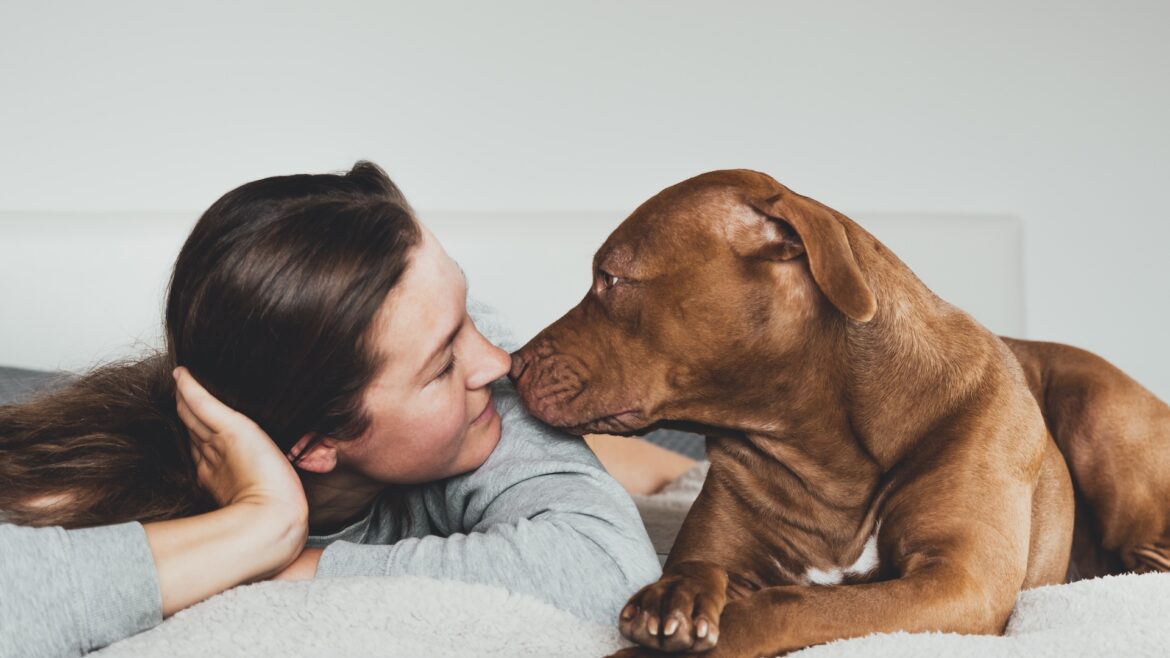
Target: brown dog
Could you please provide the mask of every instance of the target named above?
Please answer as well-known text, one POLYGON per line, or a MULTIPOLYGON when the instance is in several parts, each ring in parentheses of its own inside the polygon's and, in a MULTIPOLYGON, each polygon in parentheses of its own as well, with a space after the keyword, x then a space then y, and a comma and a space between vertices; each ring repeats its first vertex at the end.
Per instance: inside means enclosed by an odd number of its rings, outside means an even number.
POLYGON ((965 313, 934 296, 893 253, 850 219, 756 171, 736 170, 706 173, 664 190, 637 209, 596 252, 594 284, 582 302, 514 355, 512 374, 527 408, 540 419, 576 433, 632 433, 659 422, 683 422, 708 427, 710 474, 680 532, 660 580, 636 593, 620 617, 621 632, 639 645, 619 653, 623 656, 657 655, 663 651, 706 651, 709 656, 769 656, 840 638, 894 630, 1001 633, 1021 588, 1063 582, 1072 557, 1074 575, 1170 569, 1170 408, 1102 359, 1070 347, 997 338, 965 313))

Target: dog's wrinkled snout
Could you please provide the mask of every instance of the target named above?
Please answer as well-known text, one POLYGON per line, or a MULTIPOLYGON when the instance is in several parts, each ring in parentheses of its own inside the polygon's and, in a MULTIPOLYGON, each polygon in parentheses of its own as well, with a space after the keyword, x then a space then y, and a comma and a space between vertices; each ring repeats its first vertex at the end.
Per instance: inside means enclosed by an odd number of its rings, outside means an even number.
POLYGON ((574 403, 586 387, 585 366, 577 358, 557 351, 552 341, 546 338, 531 343, 511 354, 512 365, 508 375, 514 384, 524 406, 533 416, 553 426, 564 427, 577 424, 580 411, 574 403))
POLYGON ((522 355, 523 350, 518 350, 510 355, 512 363, 508 376, 512 382, 517 382, 521 377, 529 364, 528 360, 522 355))

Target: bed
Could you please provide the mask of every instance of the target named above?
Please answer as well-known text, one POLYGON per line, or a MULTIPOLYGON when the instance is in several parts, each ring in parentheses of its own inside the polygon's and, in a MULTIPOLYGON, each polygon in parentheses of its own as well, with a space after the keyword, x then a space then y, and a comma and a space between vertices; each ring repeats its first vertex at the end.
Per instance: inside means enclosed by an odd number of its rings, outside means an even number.
MULTIPOLYGON (((304 656, 378 656, 384 658, 461 657, 599 658, 627 645, 612 625, 601 625, 574 617, 539 600, 496 587, 411 577, 403 578, 350 578, 292 583, 263 583, 236 588, 177 614, 157 628, 115 644, 100 652, 103 657, 168 655, 178 657, 275 655, 304 656)), ((967 636, 950 633, 878 634, 812 647, 790 655, 806 658, 901 658, 970 657, 1166 656, 1170 639, 1170 574, 1121 575, 1021 592, 1004 636, 967 636)), ((701 463, 657 495, 634 498, 659 550, 667 549, 706 474, 706 463, 701 463)))

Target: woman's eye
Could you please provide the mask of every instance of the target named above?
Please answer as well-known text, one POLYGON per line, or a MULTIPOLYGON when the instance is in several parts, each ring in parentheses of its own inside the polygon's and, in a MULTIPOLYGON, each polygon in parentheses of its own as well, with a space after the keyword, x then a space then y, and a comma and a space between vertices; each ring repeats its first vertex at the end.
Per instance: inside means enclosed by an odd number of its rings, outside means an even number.
POLYGON ((453 370, 455 363, 455 359, 454 354, 451 359, 443 369, 438 375, 437 378, 442 379, 449 375, 453 370))

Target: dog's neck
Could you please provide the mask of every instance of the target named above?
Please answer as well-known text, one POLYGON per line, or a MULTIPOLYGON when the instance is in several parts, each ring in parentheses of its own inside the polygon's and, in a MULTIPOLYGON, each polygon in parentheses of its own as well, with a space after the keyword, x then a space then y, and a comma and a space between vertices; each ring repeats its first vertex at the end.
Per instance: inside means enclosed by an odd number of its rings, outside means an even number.
POLYGON ((712 407, 693 412, 689 420, 726 427, 708 446, 713 473, 720 472, 732 478, 752 478, 771 496, 783 497, 799 490, 814 494, 809 498, 802 498, 801 508, 816 509, 815 517, 840 530, 862 527, 883 470, 851 426, 850 401, 845 394, 845 372, 836 359, 824 356, 844 354, 848 344, 848 329, 838 314, 826 312, 798 353, 763 364, 752 374, 750 386, 737 388, 730 402, 725 394, 712 407), (730 407, 738 411, 730 420, 725 410, 730 407))
POLYGON ((893 254, 883 247, 863 250, 857 257, 879 303, 876 315, 869 322, 853 322, 827 304, 818 329, 799 355, 776 365, 767 388, 771 397, 736 407, 757 410, 736 426, 753 446, 811 485, 842 493, 838 503, 854 497, 846 491, 865 491, 872 497, 882 476, 964 400, 977 392, 997 351, 986 344, 997 339, 965 313, 938 298, 893 254))
MULTIPOLYGON (((839 564, 851 564, 875 529, 876 513, 882 498, 881 485, 883 470, 851 427, 848 404, 835 384, 841 374, 831 359, 806 358, 779 369, 768 386, 774 398, 754 414, 738 417, 735 430, 708 443, 711 470, 708 479, 718 481, 747 500, 749 507, 786 510, 781 518, 775 518, 767 532, 782 535, 785 556, 773 556, 798 572, 824 558, 839 564)), ((827 355, 832 344, 843 350, 845 335, 841 328, 820 333, 806 353, 827 355)))
POLYGON ((850 431, 884 469, 888 469, 965 400, 977 393, 994 363, 998 339, 967 314, 937 297, 893 254, 884 248, 858 254, 879 304, 875 317, 867 323, 847 322, 845 349, 839 353, 839 366, 844 374, 850 431))

